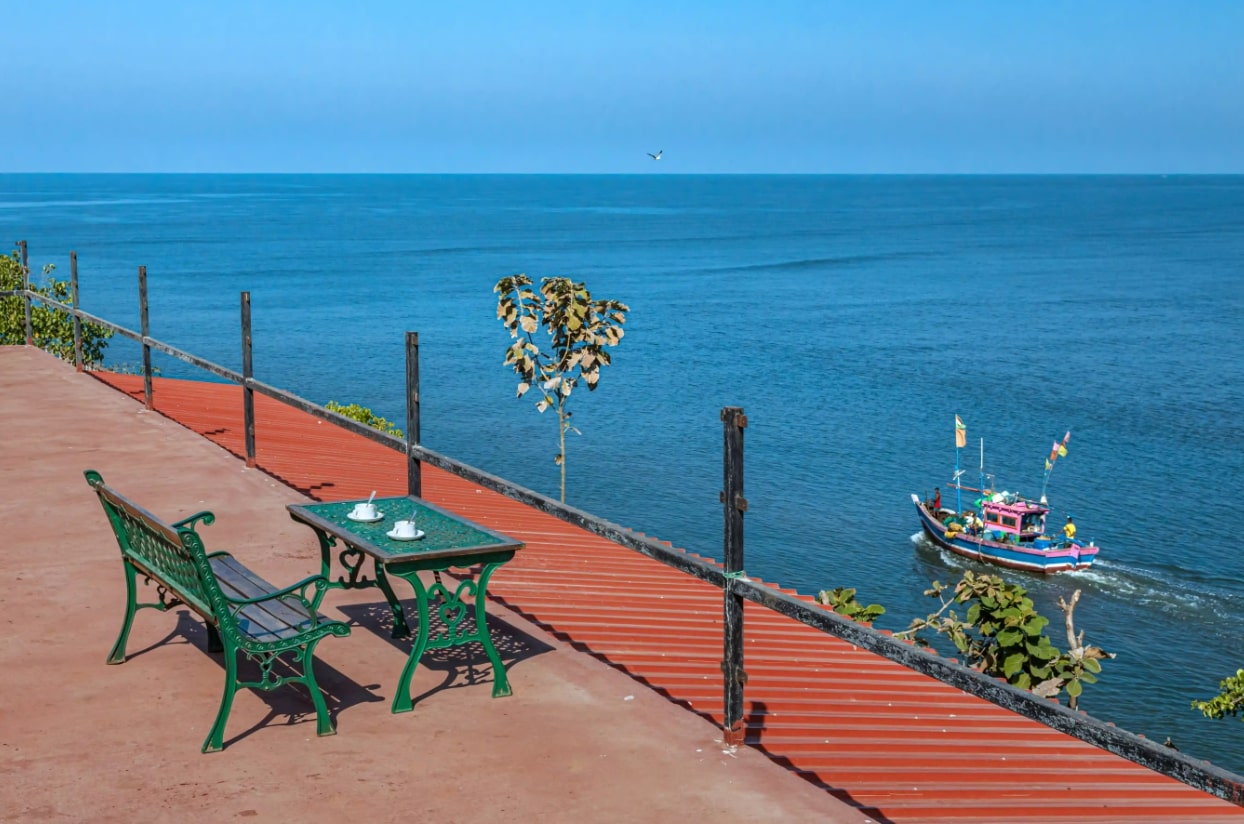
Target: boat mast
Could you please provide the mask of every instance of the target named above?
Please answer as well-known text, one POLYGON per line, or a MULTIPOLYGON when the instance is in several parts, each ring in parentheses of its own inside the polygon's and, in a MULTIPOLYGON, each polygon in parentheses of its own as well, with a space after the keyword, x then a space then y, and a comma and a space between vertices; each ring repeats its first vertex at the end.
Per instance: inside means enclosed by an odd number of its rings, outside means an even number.
POLYGON ((1043 506, 1047 504, 1046 491, 1050 475, 1058 457, 1063 456, 1067 454, 1067 443, 1069 442, 1070 432, 1068 431, 1060 444, 1059 440, 1054 442, 1051 453, 1045 464, 1045 472, 1041 491, 1040 502, 1043 506))
POLYGON ((960 448, 956 445, 956 457, 954 479, 955 477, 956 497, 956 512, 962 512, 961 497, 962 492, 960 479, 961 473, 959 467, 959 460, 960 448))
POLYGON ((983 495, 985 488, 984 482, 983 461, 983 436, 980 439, 980 455, 979 478, 979 488, 983 495))
POLYGON ((956 513, 962 512, 962 491, 960 463, 960 449, 966 445, 966 428, 957 413, 955 416, 955 451, 956 457, 954 478, 956 490, 956 513))

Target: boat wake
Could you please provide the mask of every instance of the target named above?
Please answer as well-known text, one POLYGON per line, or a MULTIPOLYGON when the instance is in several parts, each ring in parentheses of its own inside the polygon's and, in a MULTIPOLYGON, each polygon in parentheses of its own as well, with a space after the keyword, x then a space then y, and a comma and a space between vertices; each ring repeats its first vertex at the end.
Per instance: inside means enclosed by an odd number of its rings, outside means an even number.
POLYGON ((1154 569, 1103 559, 1096 562, 1090 569, 1066 574, 1071 580, 1088 584, 1103 595, 1115 597, 1165 613, 1187 616, 1189 612, 1225 616, 1239 612, 1240 599, 1244 594, 1239 582, 1183 568, 1154 569))
POLYGON ((1031 591, 1053 597, 1075 589, 1082 589, 1085 595, 1114 599, 1183 621, 1215 623, 1233 616, 1240 617, 1240 605, 1244 600, 1244 583, 1234 579, 1209 574, 1173 565, 1161 568, 1150 568, 1102 558, 1085 570, 1061 572, 1050 576, 999 569, 964 558, 937 545, 921 531, 911 535, 910 540, 922 553, 935 554, 943 566, 956 572, 964 570, 984 570, 1023 585, 1031 591))

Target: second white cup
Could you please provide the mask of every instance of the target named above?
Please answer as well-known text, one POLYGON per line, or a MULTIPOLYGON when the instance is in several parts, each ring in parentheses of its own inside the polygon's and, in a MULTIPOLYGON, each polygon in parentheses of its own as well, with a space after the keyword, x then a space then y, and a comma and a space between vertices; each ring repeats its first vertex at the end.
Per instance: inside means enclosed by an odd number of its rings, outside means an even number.
POLYGON ((409 520, 400 520, 395 522, 394 529, 395 534, 400 537, 407 538, 413 537, 417 533, 416 522, 409 520))

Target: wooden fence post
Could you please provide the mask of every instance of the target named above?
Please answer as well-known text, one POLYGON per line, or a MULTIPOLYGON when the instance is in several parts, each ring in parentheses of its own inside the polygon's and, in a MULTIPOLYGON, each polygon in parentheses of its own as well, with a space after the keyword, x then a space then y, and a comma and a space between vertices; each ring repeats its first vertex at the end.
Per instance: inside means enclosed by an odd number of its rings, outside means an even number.
POLYGON ((142 369, 144 381, 144 397, 145 405, 148 410, 153 409, 153 397, 151 363, 151 348, 147 341, 149 337, 149 322, 147 284, 147 272, 145 266, 138 266, 140 306, 140 332, 142 339, 142 369))
POLYGON ((71 300, 74 311, 72 323, 73 327, 74 355, 76 371, 82 372, 84 368, 81 332, 81 320, 78 314, 79 306, 79 289, 77 251, 70 251, 71 300))
POLYGON ((34 346, 33 336, 31 298, 28 293, 30 289, 30 282, 27 252, 27 243, 24 239, 17 242, 20 252, 20 259, 22 274, 22 289, 27 291, 23 292, 24 316, 24 323, 26 346, 34 346))
POLYGON ((734 592, 734 582, 744 574, 744 543, 743 516, 748 506, 743 494, 743 431, 748 421, 741 407, 724 407, 720 413, 723 424, 723 490, 721 495, 724 517, 724 562, 726 579, 724 588, 723 645, 724 658, 721 664, 724 678, 724 740, 729 746, 743 743, 746 731, 743 713, 743 690, 747 680, 744 664, 743 634, 744 630, 743 613, 744 597, 734 592))
POLYGON ((254 391, 250 384, 253 377, 251 312, 251 296, 249 291, 242 291, 241 296, 242 362, 243 392, 244 432, 246 464, 250 468, 256 467, 254 401, 254 391))
POLYGON ((406 334, 406 369, 407 413, 406 428, 407 448, 408 494, 421 497, 422 493, 421 480, 421 462, 414 457, 411 446, 420 443, 419 357, 418 332, 408 332, 406 334))

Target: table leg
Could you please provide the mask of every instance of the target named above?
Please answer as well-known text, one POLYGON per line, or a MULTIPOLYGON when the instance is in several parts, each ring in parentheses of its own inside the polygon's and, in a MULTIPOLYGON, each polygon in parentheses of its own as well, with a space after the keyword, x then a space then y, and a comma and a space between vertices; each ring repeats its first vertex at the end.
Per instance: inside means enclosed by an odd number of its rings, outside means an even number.
POLYGON ((505 667, 491 639, 486 620, 486 592, 487 584, 492 574, 501 564, 497 563, 484 564, 477 583, 478 589, 475 596, 475 616, 478 638, 493 666, 494 678, 492 693, 493 698, 512 695, 505 667))
POLYGON ((345 574, 333 580, 331 576, 332 553, 338 542, 335 536, 327 533, 316 527, 312 527, 319 541, 321 556, 321 573, 327 580, 327 588, 340 589, 349 589, 375 586, 377 584, 361 574, 362 566, 366 559, 364 553, 354 547, 347 544, 338 554, 338 561, 345 574))
MULTIPOLYGON (((377 559, 374 566, 375 575, 377 584, 384 594, 392 611, 394 626, 391 636, 393 638, 402 638, 410 635, 410 631, 404 615, 404 611, 389 582, 383 564, 377 559)), ((421 620, 421 627, 427 623, 421 620)))
MULTIPOLYGON (((420 578, 417 566, 403 565, 400 569, 390 566, 388 573, 402 578, 412 585, 416 599, 419 625, 410 655, 402 671, 392 705, 392 713, 406 712, 414 708, 409 685, 423 654, 429 649, 439 649, 479 642, 493 667, 494 679, 492 694, 494 698, 512 695, 504 663, 491 639, 486 618, 486 587, 493 572, 513 556, 513 552, 490 554, 480 565, 481 571, 477 579, 467 578, 459 581, 452 593, 439 578, 428 588, 420 578), (439 599, 438 615, 445 624, 445 631, 430 638, 430 604, 434 596, 439 599), (464 632, 464 621, 471 606, 462 599, 470 595, 474 601, 474 631, 464 632)), ((433 567, 422 565, 426 570, 433 567)))
POLYGON ((321 560, 321 573, 327 584, 319 589, 313 602, 313 609, 318 611, 323 598, 329 588, 334 588, 330 575, 331 550, 335 545, 335 539, 319 529, 313 528, 320 546, 321 560))
POLYGON ((418 628, 411 652, 401 674, 395 693, 391 710, 394 713, 409 712, 414 708, 410 691, 410 683, 418 663, 427 647, 429 636, 428 592, 416 571, 409 574, 398 574, 411 585, 415 593, 418 615, 418 628))

